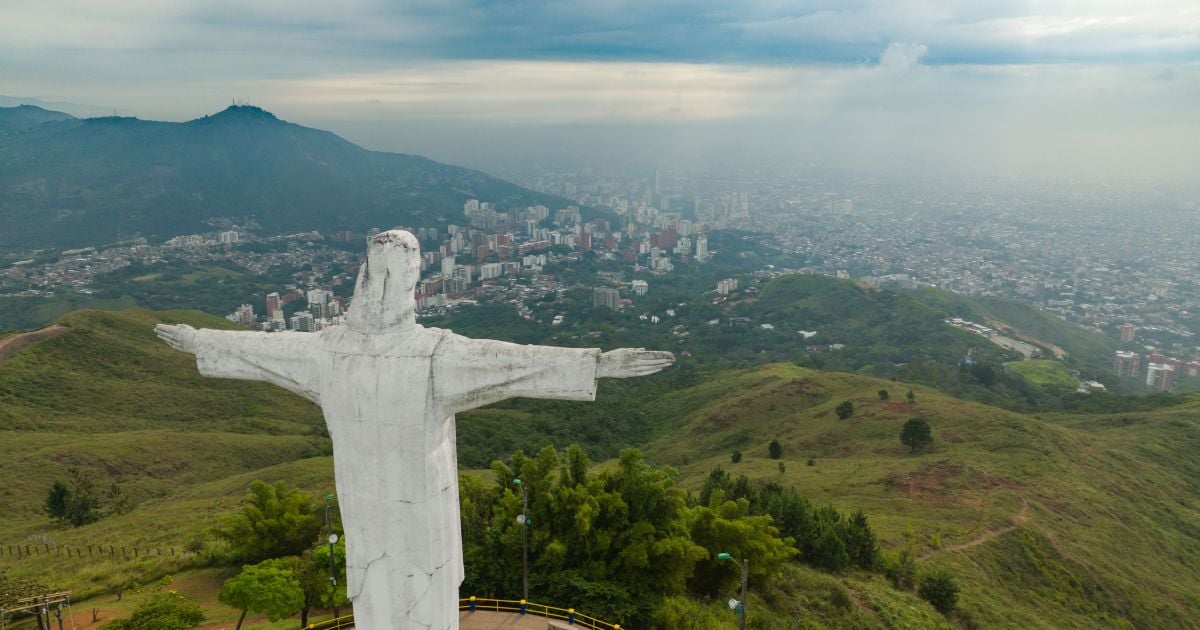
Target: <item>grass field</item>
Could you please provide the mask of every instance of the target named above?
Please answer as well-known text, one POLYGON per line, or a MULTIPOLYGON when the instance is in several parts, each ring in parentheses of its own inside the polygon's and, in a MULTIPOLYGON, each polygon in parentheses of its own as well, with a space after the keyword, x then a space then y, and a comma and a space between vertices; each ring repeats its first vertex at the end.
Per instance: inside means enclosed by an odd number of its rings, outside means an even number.
MULTIPOLYGON (((1033 417, 948 397, 930 388, 914 387, 915 403, 904 401, 909 385, 862 376, 774 365, 707 375, 694 384, 647 398, 641 406, 653 438, 643 446, 649 460, 678 468, 681 483, 696 490, 712 468, 795 486, 815 500, 866 512, 885 549, 914 544, 925 566, 951 568, 963 586, 956 624, 984 627, 1194 627, 1200 609, 1200 397, 1154 411, 1085 416, 1059 414, 1033 417), (897 439, 903 422, 921 416, 933 426, 933 447, 914 454, 897 439), (833 407, 851 399, 856 413, 840 421, 833 407), (781 460, 770 459, 766 446, 775 438, 784 446, 781 460), (731 451, 743 452, 741 463, 730 464, 731 451)), ((220 328, 228 323, 196 313, 75 313, 65 320, 73 331, 19 351, 0 371, 0 473, 7 482, 0 490, 0 550, 9 544, 58 546, 59 552, 22 561, 0 552, 0 568, 74 591, 79 612, 96 605, 110 620, 137 601, 137 593, 114 602, 117 587, 133 578, 144 583, 175 574, 178 589, 199 598, 215 627, 230 627, 237 614, 214 601, 224 574, 211 566, 225 551, 208 533, 218 517, 235 509, 252 480, 287 481, 317 496, 332 489, 332 462, 318 409, 301 399, 265 385, 200 378, 190 357, 171 351, 153 337, 152 324, 163 319, 220 328), (51 524, 40 509, 47 490, 71 465, 126 488, 139 502, 134 511, 76 529, 51 524), (88 556, 88 545, 141 550, 137 558, 88 556), (60 555, 66 547, 84 550, 84 557, 60 555)), ((849 573, 836 576, 796 566, 786 577, 789 601, 751 600, 752 609, 770 609, 781 628, 798 619, 806 627, 937 627, 948 622, 913 594, 895 590, 878 575, 849 573)), ((713 618, 729 618, 715 601, 713 618)))
POLYGON ((1071 373, 1063 362, 1054 360, 1031 360, 1008 363, 1004 367, 1010 372, 1021 376, 1032 383, 1041 387, 1059 390, 1072 390, 1078 386, 1078 380, 1071 373))
POLYGON ((1200 412, 1194 403, 1179 408, 1101 418, 1067 417, 1042 420, 946 397, 929 388, 915 388, 916 404, 902 403, 905 385, 853 375, 811 372, 788 366, 771 366, 709 382, 652 403, 660 408, 689 407, 675 433, 646 448, 653 459, 679 467, 684 484, 697 489, 711 468, 721 466, 732 474, 796 486, 814 499, 866 511, 888 549, 913 540, 929 565, 951 567, 965 583, 960 605, 967 617, 983 626, 1064 627, 1189 627, 1200 615, 1200 467, 1193 454, 1200 451, 1200 412), (910 417, 923 417, 933 426, 934 447, 913 455, 898 439, 901 425, 910 417), (849 420, 839 420, 832 410, 842 400, 852 400, 857 410, 849 420), (772 438, 783 444, 784 473, 766 449, 772 438), (730 451, 742 450, 742 463, 730 464, 730 451), (889 402, 878 400, 879 389, 890 390, 889 402))

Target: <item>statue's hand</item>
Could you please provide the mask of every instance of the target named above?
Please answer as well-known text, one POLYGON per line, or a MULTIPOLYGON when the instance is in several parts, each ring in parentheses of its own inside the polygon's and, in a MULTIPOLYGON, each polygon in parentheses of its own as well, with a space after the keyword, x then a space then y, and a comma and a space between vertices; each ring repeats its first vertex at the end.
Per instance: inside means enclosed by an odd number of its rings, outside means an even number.
POLYGON ((648 375, 661 371, 674 363, 676 357, 670 352, 623 348, 601 354, 597 368, 597 377, 624 378, 648 375))
POLYGON ((195 339, 197 330, 192 327, 184 324, 174 325, 159 324, 155 326, 155 331, 159 338, 175 349, 184 352, 194 354, 196 350, 196 344, 195 339))

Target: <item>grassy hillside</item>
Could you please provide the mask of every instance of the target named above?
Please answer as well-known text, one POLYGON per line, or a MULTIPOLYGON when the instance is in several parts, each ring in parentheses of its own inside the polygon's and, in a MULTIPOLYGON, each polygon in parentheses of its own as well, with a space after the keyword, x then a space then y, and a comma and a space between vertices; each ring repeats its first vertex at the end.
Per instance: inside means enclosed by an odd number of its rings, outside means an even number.
POLYGON ((977 298, 930 289, 906 292, 926 304, 963 318, 986 323, 1005 329, 1011 335, 1051 350, 1060 349, 1078 364, 1094 370, 1107 370, 1111 368, 1112 355, 1119 345, 1117 340, 1090 331, 1023 303, 1003 298, 989 297, 977 298))
POLYGON ((233 510, 253 479, 284 478, 319 492, 331 489, 330 445, 319 410, 307 401, 265 384, 205 379, 196 372, 194 358, 170 350, 153 335, 153 324, 163 321, 217 328, 229 327, 225 320, 193 312, 72 312, 61 320, 71 331, 21 350, 0 367, 0 476, 9 481, 0 492, 0 546, 5 548, 0 567, 10 566, 15 575, 29 574, 84 595, 107 591, 133 576, 147 579, 208 561, 206 555, 182 555, 181 550, 210 527, 217 515, 233 510), (81 470, 103 490, 115 483, 137 504, 132 511, 76 529, 53 525, 42 511, 42 502, 54 481, 65 481, 72 466, 81 470), (7 555, 7 545, 69 545, 87 550, 88 544, 143 549, 137 561, 54 556, 53 562, 16 561, 7 555), (154 548, 154 556, 145 558, 146 547, 154 548))
POLYGON ((1034 384, 1047 389, 1060 391, 1072 390, 1078 385, 1078 381, 1060 360, 1029 360, 1009 363, 1005 367, 1009 372, 1020 375, 1034 384))
POLYGON ((680 467, 685 482, 696 488, 714 466, 755 479, 778 481, 845 509, 862 508, 870 515, 886 548, 914 543, 928 565, 952 568, 965 584, 960 603, 965 617, 983 626, 1066 627, 1188 627, 1200 613, 1200 467, 1193 456, 1200 447, 1200 404, 1193 401, 1181 407, 1102 418, 1064 417, 1042 420, 944 396, 931 389, 917 387, 915 405, 904 402, 905 385, 854 375, 821 373, 779 365, 734 374, 671 394, 651 404, 651 410, 685 409, 674 433, 646 448, 654 459, 680 467), (934 447, 914 455, 897 440, 902 424, 911 417, 923 417, 933 426, 934 447), (857 410, 849 420, 839 420, 832 409, 843 400, 852 400, 857 410), (784 473, 767 453, 772 438, 783 444, 784 473), (730 451, 742 450, 742 463, 730 464, 730 451), (889 401, 878 400, 879 389, 890 390, 889 401))
MULTIPOLYGON (((569 403, 507 404, 464 415, 458 427, 465 454, 483 460, 487 447, 537 449, 539 439, 582 442, 605 451, 629 444, 640 445, 652 461, 678 467, 683 485, 698 489, 711 468, 796 487, 816 501, 866 512, 886 551, 912 544, 924 566, 950 568, 963 586, 956 623, 984 627, 1190 627, 1200 612, 1200 436, 1200 398, 1181 398, 1171 407, 1106 415, 1024 415, 946 396, 931 388, 914 386, 915 402, 905 402, 909 386, 896 381, 777 364, 711 373, 675 369, 634 390, 632 380, 606 384, 594 415, 574 415, 569 403), (897 439, 903 422, 922 417, 933 426, 934 446, 914 454, 897 439), (856 406, 850 419, 839 420, 833 408, 846 399, 856 406), (780 461, 769 458, 767 445, 777 438, 784 448, 780 461), (729 463, 732 450, 744 453, 739 464, 729 463)), ((318 408, 285 392, 261 384, 203 379, 190 359, 155 340, 151 326, 160 320, 223 328, 226 321, 192 312, 79 312, 63 319, 72 331, 21 350, 0 369, 0 474, 10 481, 0 492, 0 549, 9 544, 59 546, 53 557, 18 561, 0 552, 0 568, 60 586, 107 606, 118 584, 177 573, 219 624, 235 616, 210 597, 225 574, 207 567, 225 552, 207 533, 219 516, 234 510, 252 480, 285 480, 317 495, 332 488, 332 463, 318 408), (74 466, 94 476, 102 487, 118 482, 138 503, 132 511, 75 529, 54 525, 40 512, 47 490, 74 466), (142 550, 136 559, 64 556, 61 548, 93 545, 142 550)), ((831 574, 796 565, 783 580, 787 601, 749 600, 762 627, 790 627, 798 619, 807 627, 937 627, 949 622, 913 594, 895 590, 879 575, 831 574)), ((716 619, 729 619, 717 601, 704 609, 716 619)))

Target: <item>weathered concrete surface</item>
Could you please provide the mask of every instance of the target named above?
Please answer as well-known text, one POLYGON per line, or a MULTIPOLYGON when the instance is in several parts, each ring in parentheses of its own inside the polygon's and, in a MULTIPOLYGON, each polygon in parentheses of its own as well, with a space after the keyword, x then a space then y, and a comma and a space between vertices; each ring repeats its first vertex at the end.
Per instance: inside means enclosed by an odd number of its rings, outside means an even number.
POLYGON ((408 232, 388 231, 371 239, 366 263, 361 268, 346 324, 316 333, 267 333, 196 330, 186 326, 157 326, 158 334, 175 349, 196 354, 199 371, 206 376, 269 381, 320 404, 333 440, 336 484, 346 537, 348 586, 357 627, 371 630, 450 628, 458 627, 458 587, 463 578, 454 414, 515 396, 593 401, 598 377, 633 377, 657 372, 674 362, 671 353, 626 349, 602 353, 596 348, 557 348, 472 339, 444 330, 416 326, 414 290, 421 269, 418 241, 408 232))

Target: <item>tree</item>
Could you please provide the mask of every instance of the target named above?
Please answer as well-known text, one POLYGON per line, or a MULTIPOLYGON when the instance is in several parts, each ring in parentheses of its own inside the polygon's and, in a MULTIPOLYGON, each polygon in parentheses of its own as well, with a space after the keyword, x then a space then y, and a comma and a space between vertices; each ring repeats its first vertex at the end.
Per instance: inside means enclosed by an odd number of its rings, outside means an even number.
POLYGON ((956 605, 959 588, 952 573, 945 570, 935 570, 922 575, 918 589, 918 594, 943 614, 949 613, 956 605))
POLYGON ((769 445, 768 451, 769 455, 772 459, 778 459, 782 456, 783 450, 782 446, 777 439, 774 439, 769 445))
POLYGON ((160 586, 154 592, 151 597, 141 604, 128 619, 119 619, 103 626, 103 630, 187 630, 201 624, 204 620, 204 616, 196 602, 173 590, 165 590, 160 586))
POLYGON ((835 407, 835 412, 839 419, 845 420, 852 416, 854 412, 854 406, 851 400, 846 400, 835 407))
POLYGON ((874 569, 878 562, 879 552, 876 539, 868 523, 867 516, 859 509, 851 515, 844 530, 844 536, 847 553, 852 563, 857 566, 864 569, 874 569))
POLYGON ((68 469, 70 477, 70 489, 60 483, 56 483, 47 499, 46 507, 49 514, 52 499, 56 504, 52 506, 62 514, 56 519, 68 523, 76 528, 99 520, 102 515, 102 504, 100 496, 96 490, 94 481, 86 474, 75 466, 68 469))
POLYGON ((884 401, 888 400, 890 395, 888 389, 882 389, 878 390, 878 399, 884 401))
POLYGON ((225 518, 215 530, 217 536, 226 540, 231 544, 234 557, 242 562, 253 563, 269 559, 300 555, 313 545, 321 529, 321 523, 318 518, 311 498, 282 481, 273 486, 260 481, 254 481, 239 513, 225 518))
POLYGON ((906 395, 907 400, 910 405, 915 403, 916 399, 915 392, 910 388, 906 395))
POLYGON ((742 452, 739 450, 734 450, 731 455, 731 463, 735 464, 739 463, 742 459, 742 452))
POLYGON ((265 613, 272 622, 289 616, 301 610, 304 604, 304 593, 292 570, 291 563, 288 559, 275 559, 265 561, 258 564, 245 566, 238 575, 225 582, 218 597, 221 602, 229 606, 242 611, 236 626, 236 630, 240 629, 248 612, 265 613))
POLYGON ((67 521, 68 505, 70 495, 70 491, 65 484, 60 481, 55 481, 45 501, 43 509, 52 520, 67 521))
POLYGON ((905 423, 900 434, 900 441, 911 448, 911 452, 915 452, 933 442, 930 425, 923 419, 919 418, 912 418, 905 423))

